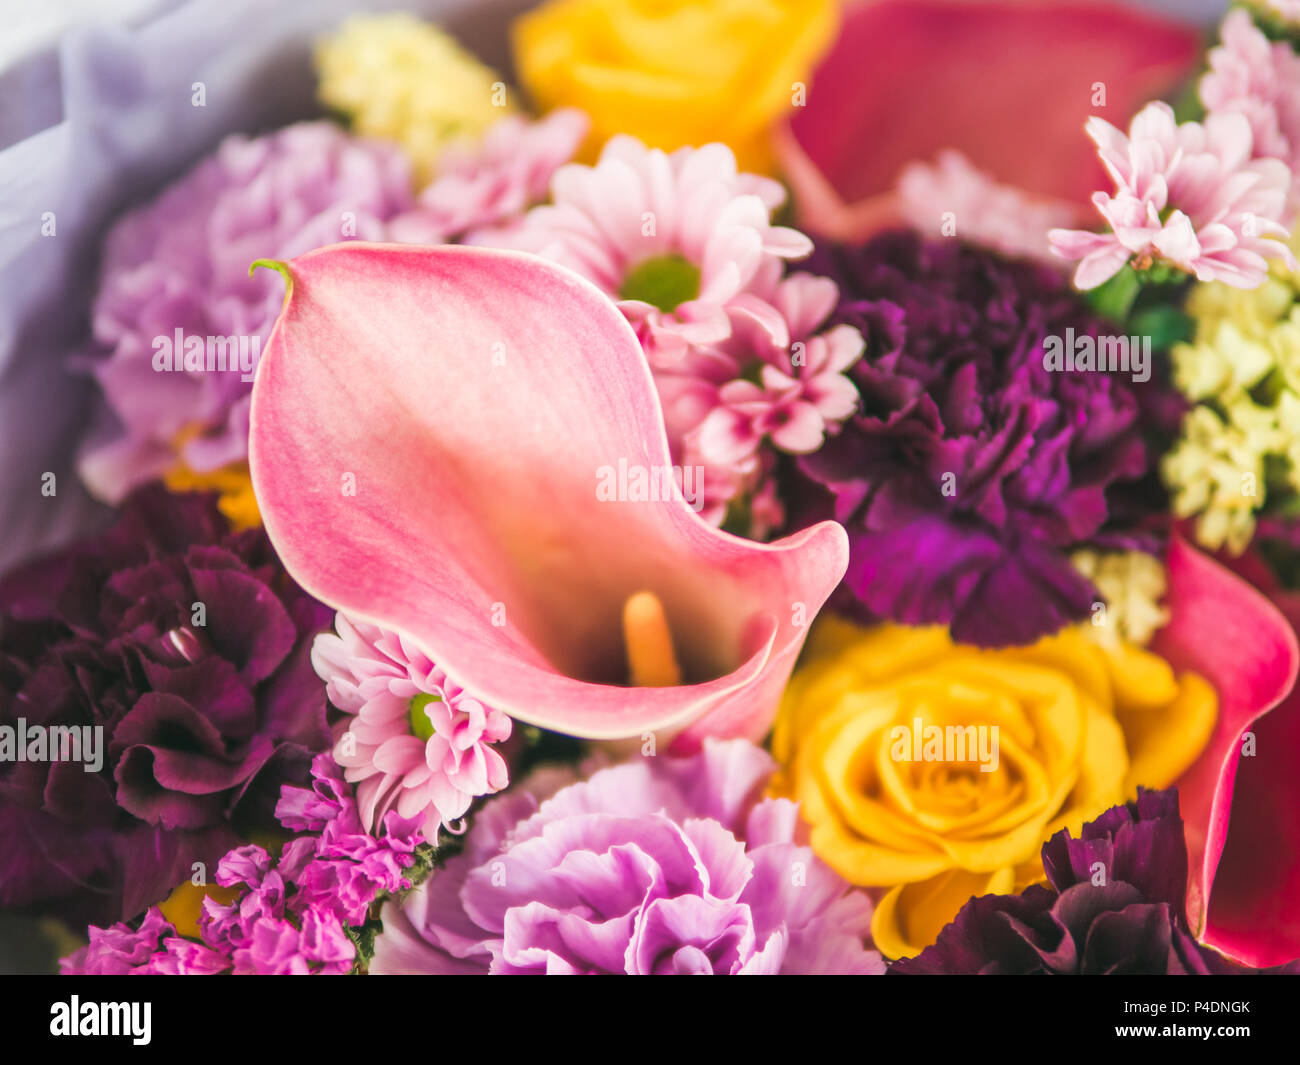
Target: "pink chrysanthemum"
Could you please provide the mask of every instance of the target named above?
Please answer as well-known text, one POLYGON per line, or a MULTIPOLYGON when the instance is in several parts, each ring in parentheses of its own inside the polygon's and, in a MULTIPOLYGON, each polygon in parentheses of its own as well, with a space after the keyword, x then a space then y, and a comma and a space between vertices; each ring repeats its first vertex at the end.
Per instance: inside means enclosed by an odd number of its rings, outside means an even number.
POLYGON ((1142 269, 1159 258, 1206 281, 1218 280, 1238 288, 1255 288, 1265 279, 1269 255, 1294 260, 1284 244, 1269 237, 1288 237, 1283 221, 1291 178, 1289 166, 1277 159, 1254 159, 1251 127, 1244 115, 1228 113, 1212 115, 1203 123, 1178 123, 1170 106, 1154 101, 1134 117, 1127 135, 1099 117, 1090 118, 1086 128, 1117 187, 1114 197, 1097 191, 1092 201, 1112 230, 1108 233, 1055 229, 1048 234, 1056 255, 1079 261, 1074 283, 1084 291, 1104 283, 1132 260, 1142 269))
POLYGON ((393 238, 401 242, 437 244, 465 238, 474 241, 476 231, 513 223, 526 208, 545 199, 554 172, 571 159, 587 134, 591 122, 582 111, 564 108, 535 121, 516 115, 506 116, 494 124, 480 142, 465 142, 448 147, 440 157, 437 176, 420 194, 417 207, 393 220, 390 228, 393 238))
POLYGON ((952 236, 1014 257, 1053 262, 1047 234, 1051 228, 1068 226, 1080 221, 1075 206, 1063 202, 1037 199, 1015 187, 998 183, 992 176, 976 168, 965 155, 955 150, 942 151, 934 164, 914 161, 899 175, 898 190, 901 211, 910 225, 927 237, 952 236), (944 228, 949 220, 952 229, 944 228))
MULTIPOLYGON (((1256 157, 1280 159, 1291 168, 1293 181, 1300 170, 1300 57, 1288 42, 1271 42, 1242 8, 1230 12, 1223 22, 1222 44, 1209 51, 1210 71, 1202 78, 1199 88, 1201 100, 1210 114, 1241 114, 1249 121, 1253 136, 1253 152, 1256 157)), ((1294 204, 1297 191, 1293 188, 1291 195, 1294 204)))
POLYGON ((856 405, 856 391, 842 373, 861 354, 862 340, 852 327, 816 333, 837 301, 834 283, 804 274, 786 275, 786 262, 809 254, 812 241, 796 230, 771 224, 771 214, 784 202, 784 189, 770 179, 738 172, 731 150, 720 143, 663 153, 622 135, 609 141, 595 167, 572 164, 558 169, 551 184, 553 203, 532 209, 514 232, 493 234, 490 241, 539 253, 578 271, 615 299, 640 338, 660 390, 674 463, 704 469, 701 513, 720 524, 731 501, 748 495, 750 532, 760 533, 780 520, 780 508, 767 480, 774 459, 759 444, 798 454, 814 450, 856 405))
POLYGON ((405 819, 423 815, 425 837, 436 840, 439 828, 463 816, 474 798, 499 791, 509 782, 506 762, 491 745, 509 738, 512 719, 472 698, 409 639, 375 626, 349 619, 340 613, 336 617, 337 634, 318 635, 312 653, 313 666, 325 682, 331 703, 354 717, 336 730, 334 755, 349 782, 357 783, 357 800, 363 822, 374 832, 390 809, 405 819))

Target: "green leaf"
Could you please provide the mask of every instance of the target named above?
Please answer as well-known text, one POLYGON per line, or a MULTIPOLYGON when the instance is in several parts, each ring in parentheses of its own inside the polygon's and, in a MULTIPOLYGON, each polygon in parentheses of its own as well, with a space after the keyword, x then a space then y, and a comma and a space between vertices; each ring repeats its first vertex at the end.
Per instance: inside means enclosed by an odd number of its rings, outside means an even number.
POLYGON ((1125 265, 1122 269, 1106 282, 1086 293, 1087 301, 1097 314, 1117 322, 1125 322, 1141 288, 1141 283, 1138 272, 1130 265, 1125 265))
POLYGON ((1174 344, 1191 341, 1195 328, 1192 318, 1179 308, 1171 305, 1158 305, 1146 308, 1133 315, 1130 324, 1131 331, 1137 335, 1151 336, 1153 348, 1159 350, 1171 348, 1174 344))

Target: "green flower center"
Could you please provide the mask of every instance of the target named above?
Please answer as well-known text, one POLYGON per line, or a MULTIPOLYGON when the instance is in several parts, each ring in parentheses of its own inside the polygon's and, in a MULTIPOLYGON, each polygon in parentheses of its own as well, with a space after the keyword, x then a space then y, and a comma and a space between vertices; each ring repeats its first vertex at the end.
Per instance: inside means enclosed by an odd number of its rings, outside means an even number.
POLYGON ((408 715, 412 733, 422 741, 427 742, 434 734, 435 730, 433 724, 425 710, 429 704, 442 701, 440 696, 424 693, 420 693, 410 700, 408 715))
POLYGON ((640 263, 628 272, 619 293, 620 298, 648 303, 666 312, 670 312, 683 303, 699 297, 700 269, 681 255, 670 254, 650 258, 640 263))

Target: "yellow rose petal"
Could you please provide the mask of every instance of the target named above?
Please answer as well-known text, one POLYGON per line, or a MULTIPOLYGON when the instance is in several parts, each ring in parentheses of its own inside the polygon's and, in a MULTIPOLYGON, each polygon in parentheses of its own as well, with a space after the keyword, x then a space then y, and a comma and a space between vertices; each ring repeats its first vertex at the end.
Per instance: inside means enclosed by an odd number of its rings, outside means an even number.
POLYGON ((838 4, 831 0, 559 0, 552 0, 519 17, 512 29, 513 51, 521 82, 541 111, 569 105, 586 111, 593 121, 586 157, 590 158, 609 137, 622 132, 665 150, 720 141, 732 147, 743 170, 770 171, 769 128, 793 107, 798 85, 807 85, 813 65, 833 40, 838 21, 838 4))
POLYGON ((1014 869, 1004 868, 985 875, 954 870, 920 883, 901 885, 888 892, 877 905, 873 915, 871 932, 874 945, 887 958, 896 959, 914 956, 935 940, 944 926, 952 921, 965 903, 972 897, 990 894, 1003 894, 1012 890, 1015 880, 1014 869))
POLYGON ((176 887, 159 906, 163 916, 171 923, 179 935, 194 939, 200 939, 199 919, 202 913, 203 899, 210 897, 221 904, 229 904, 239 897, 242 890, 239 886, 225 887, 214 885, 198 886, 186 880, 176 887))
POLYGON ((1135 795, 1137 787, 1164 788, 1176 782, 1201 754, 1213 733, 1218 713, 1218 698, 1214 688, 1197 674, 1185 673, 1179 676, 1177 693, 1167 706, 1156 710, 1146 709, 1132 713, 1121 711, 1119 717, 1129 745, 1130 765, 1125 780, 1125 791, 1128 796, 1135 795))

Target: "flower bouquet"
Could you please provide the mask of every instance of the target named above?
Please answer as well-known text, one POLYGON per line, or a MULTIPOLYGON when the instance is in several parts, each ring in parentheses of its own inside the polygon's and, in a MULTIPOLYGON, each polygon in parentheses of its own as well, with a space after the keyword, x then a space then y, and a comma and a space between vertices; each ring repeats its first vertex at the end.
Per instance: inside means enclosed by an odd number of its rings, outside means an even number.
POLYGON ((546 0, 538 5, 159 0, 113 24, 79 25, 0 71, 0 94, 24 101, 0 131, 0 272, 0 938, 7 969, 82 974, 1219 974, 1300 970, 1300 695, 1300 265, 1300 3, 1257 0, 1195 25, 1107 0, 546 0))

